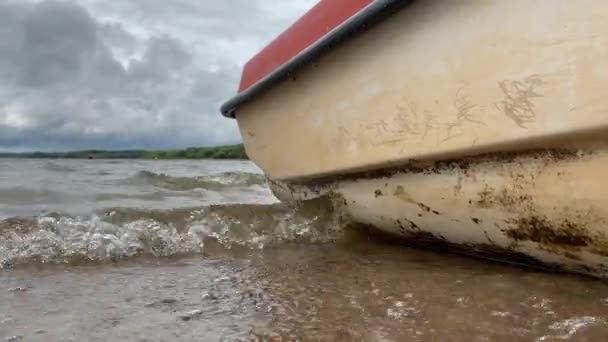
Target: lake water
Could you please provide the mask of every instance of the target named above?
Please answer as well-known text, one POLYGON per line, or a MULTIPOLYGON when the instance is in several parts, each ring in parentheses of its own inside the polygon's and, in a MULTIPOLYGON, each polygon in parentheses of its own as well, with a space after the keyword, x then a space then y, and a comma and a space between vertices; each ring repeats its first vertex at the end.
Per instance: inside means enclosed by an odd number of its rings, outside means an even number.
POLYGON ((351 225, 325 201, 307 202, 293 209, 277 202, 269 191, 260 170, 246 161, 36 160, 18 160, 0 159, 0 340, 13 341, 263 341, 395 341, 602 341, 608 340, 608 287, 605 282, 577 276, 546 273, 410 248, 362 232, 351 225))

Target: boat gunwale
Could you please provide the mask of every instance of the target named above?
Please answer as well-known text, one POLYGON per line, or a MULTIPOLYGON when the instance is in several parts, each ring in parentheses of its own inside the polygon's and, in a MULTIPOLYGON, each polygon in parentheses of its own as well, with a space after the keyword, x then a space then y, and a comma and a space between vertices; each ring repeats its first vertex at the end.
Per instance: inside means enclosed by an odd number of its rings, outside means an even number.
POLYGON ((414 0, 376 0, 354 15, 349 18, 305 49, 252 85, 231 98, 222 105, 220 109, 222 115, 228 118, 236 118, 236 112, 237 108, 264 92, 276 84, 288 78, 295 72, 319 58, 336 46, 344 42, 350 38, 369 29, 411 3, 414 0))

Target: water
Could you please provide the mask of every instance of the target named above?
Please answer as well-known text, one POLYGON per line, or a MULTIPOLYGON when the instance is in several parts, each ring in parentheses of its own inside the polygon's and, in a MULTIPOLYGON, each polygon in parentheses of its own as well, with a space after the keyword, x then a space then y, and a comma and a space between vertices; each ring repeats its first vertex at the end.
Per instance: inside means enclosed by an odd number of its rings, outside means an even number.
POLYGON ((544 273, 402 246, 358 230, 328 199, 304 203, 293 209, 277 202, 268 189, 260 170, 248 162, 204 161, 0 160, 0 341, 279 341, 370 341, 604 341, 608 335, 608 287, 605 282, 577 276, 544 273))

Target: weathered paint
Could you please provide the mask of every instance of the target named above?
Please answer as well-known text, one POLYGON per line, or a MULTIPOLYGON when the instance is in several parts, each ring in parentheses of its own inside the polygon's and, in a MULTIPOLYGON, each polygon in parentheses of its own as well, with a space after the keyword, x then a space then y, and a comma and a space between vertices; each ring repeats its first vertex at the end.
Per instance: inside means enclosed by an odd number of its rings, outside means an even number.
POLYGON ((287 202, 299 201, 321 196, 336 196, 342 199, 343 207, 355 222, 371 226, 395 237, 403 238, 406 243, 428 243, 439 247, 449 245, 451 249, 478 256, 604 277, 608 276, 608 187, 608 179, 602 176, 608 173, 608 148, 580 153, 569 153, 545 151, 512 155, 507 159, 496 156, 473 157, 459 162, 441 163, 421 167, 401 168, 384 175, 352 176, 327 182, 323 184, 300 184, 271 181, 271 187, 278 198, 287 202))
POLYGON ((608 127, 608 105, 604 92, 608 85, 608 2, 597 0, 482 1, 478 0, 431 0, 416 2, 365 33, 351 39, 283 82, 239 108, 237 120, 248 154, 271 178, 284 180, 313 179, 320 176, 388 167, 413 159, 432 159, 451 158, 488 151, 500 151, 526 145, 528 139, 542 139, 599 127, 608 127))
POLYGON ((608 88, 608 1, 595 0, 512 0, 433 0, 416 2, 373 29, 349 41, 285 81, 238 109, 237 119, 248 155, 269 177, 276 196, 285 202, 329 195, 339 197, 353 220, 410 241, 448 246, 466 253, 608 277, 608 128, 608 102, 603 91, 608 88))

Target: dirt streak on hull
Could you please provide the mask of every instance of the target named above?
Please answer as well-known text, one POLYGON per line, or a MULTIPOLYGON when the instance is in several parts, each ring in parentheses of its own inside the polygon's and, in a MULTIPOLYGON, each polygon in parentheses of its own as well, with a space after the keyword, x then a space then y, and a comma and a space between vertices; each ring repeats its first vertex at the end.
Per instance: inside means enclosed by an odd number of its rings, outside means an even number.
POLYGON ((285 202, 296 202, 326 195, 339 196, 344 208, 354 221, 373 227, 409 243, 442 249, 446 248, 471 255, 531 266, 586 274, 599 277, 608 277, 608 180, 600 176, 608 173, 608 150, 600 150, 571 153, 546 150, 505 157, 493 155, 457 161, 411 166, 359 177, 354 175, 329 181, 321 185, 313 183, 303 184, 272 181, 271 185, 276 196, 285 202))

